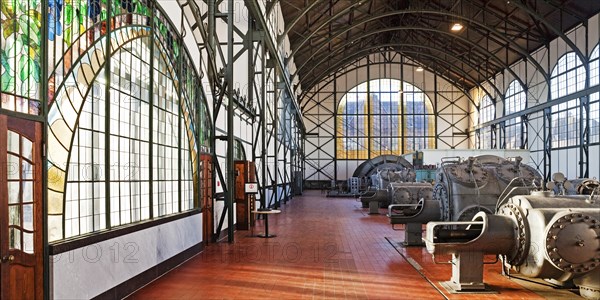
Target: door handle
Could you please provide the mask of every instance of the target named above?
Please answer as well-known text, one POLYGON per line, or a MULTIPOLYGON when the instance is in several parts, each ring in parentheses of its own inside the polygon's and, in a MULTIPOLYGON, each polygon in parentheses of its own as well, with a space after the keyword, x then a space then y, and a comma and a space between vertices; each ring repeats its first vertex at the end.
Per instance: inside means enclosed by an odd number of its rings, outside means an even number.
POLYGON ((9 262, 9 263, 13 261, 14 261, 15 257, 12 255, 8 255, 3 257, 2 258, 2 262, 9 262))

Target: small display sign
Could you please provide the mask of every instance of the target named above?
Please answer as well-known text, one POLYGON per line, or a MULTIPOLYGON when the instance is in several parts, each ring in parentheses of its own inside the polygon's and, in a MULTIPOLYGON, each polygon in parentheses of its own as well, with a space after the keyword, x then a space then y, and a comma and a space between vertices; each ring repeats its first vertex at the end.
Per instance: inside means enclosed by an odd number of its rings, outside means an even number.
POLYGON ((258 192, 258 184, 256 183, 245 183, 245 193, 250 194, 257 194, 258 192))

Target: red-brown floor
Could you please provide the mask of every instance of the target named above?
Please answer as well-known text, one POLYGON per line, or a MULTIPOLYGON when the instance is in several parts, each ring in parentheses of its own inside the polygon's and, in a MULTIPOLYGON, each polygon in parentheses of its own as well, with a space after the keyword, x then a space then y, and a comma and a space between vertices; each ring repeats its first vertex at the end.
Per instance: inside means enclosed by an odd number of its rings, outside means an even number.
MULTIPOLYGON (((525 289, 515 282, 501 276, 499 263, 485 266, 485 281, 497 290, 499 294, 455 295, 447 293, 437 282, 450 279, 450 265, 434 265, 431 258, 424 248, 401 249, 402 254, 413 259, 424 268, 420 271, 438 288, 434 288, 388 241, 386 236, 398 241, 403 240, 403 232, 392 230, 385 215, 370 215, 354 199, 326 198, 319 191, 308 191, 301 197, 297 197, 281 207, 283 213, 269 217, 270 233, 277 234, 276 238, 266 239, 252 237, 252 231, 237 231, 234 244, 224 242, 210 245, 200 254, 134 294, 133 299, 346 299, 445 299, 438 289, 450 299, 542 299, 539 295, 525 289)), ((262 219, 254 229, 254 235, 262 231, 262 219)))

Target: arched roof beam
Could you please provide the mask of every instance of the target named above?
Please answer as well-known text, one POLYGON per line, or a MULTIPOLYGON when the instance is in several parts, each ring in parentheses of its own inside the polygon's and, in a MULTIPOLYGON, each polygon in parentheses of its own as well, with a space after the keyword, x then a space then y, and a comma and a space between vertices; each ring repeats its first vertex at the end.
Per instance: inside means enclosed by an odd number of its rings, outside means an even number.
MULTIPOLYGON (((280 46, 284 39, 286 35, 288 35, 291 30, 308 12, 321 4, 325 3, 328 0, 316 0, 311 3, 302 10, 290 23, 286 23, 284 30, 282 34, 278 36, 277 44, 280 46)), ((348 6, 344 12, 347 10, 349 11, 351 8, 356 7, 362 5, 365 1, 356 1, 348 6)))
MULTIPOLYGON (((322 78, 331 73, 335 72, 340 68, 359 58, 373 54, 372 50, 378 49, 383 47, 404 46, 401 44, 394 43, 396 44, 377 45, 362 49, 362 50, 356 53, 348 59, 339 61, 319 74, 316 78, 322 78)), ((488 95, 490 99, 494 99, 487 89, 479 83, 467 73, 463 70, 458 68, 457 67, 442 60, 438 60, 439 63, 445 63, 447 67, 446 70, 458 73, 472 81, 488 95)), ((416 54, 432 58, 440 58, 437 56, 416 51, 403 50, 397 52, 416 54)), ((316 80, 310 81, 307 90, 309 90, 317 83, 318 79, 314 79, 316 80)), ((490 84, 503 100, 504 95, 499 91, 495 85, 490 84)), ((443 74, 438 72, 435 70, 430 70, 430 72, 434 73, 446 78, 443 74)), ((471 100, 472 104, 478 108, 479 106, 471 100)), ((425 47, 421 46, 421 48, 431 49, 436 50, 430 47, 425 47)), ((435 51, 441 52, 441 50, 437 50, 435 51)))
MULTIPOLYGON (((397 15, 410 14, 427 14, 448 16, 455 19, 459 19, 476 25, 492 33, 512 46, 507 48, 511 49, 526 58, 532 64, 536 67, 540 73, 544 76, 545 80, 549 83, 549 77, 540 64, 529 54, 527 50, 523 48, 514 41, 504 35, 495 29, 483 23, 469 19, 461 15, 448 12, 428 10, 403 10, 399 11, 389 11, 359 21, 351 27, 356 27, 383 18, 397 15)), ((298 45, 294 45, 291 54, 290 52, 290 57, 294 56, 308 41, 315 34, 321 29, 327 25, 327 23, 332 22, 342 14, 337 14, 325 22, 303 39, 298 45)))
MULTIPOLYGON (((500 66, 505 68, 522 86, 526 86, 522 80, 510 67, 510 66, 503 62, 496 56, 480 45, 460 36, 455 35, 449 32, 431 28, 421 27, 405 27, 400 26, 396 27, 392 27, 374 30, 355 37, 354 39, 338 46, 342 48, 354 43, 358 40, 371 35, 392 31, 411 30, 420 30, 438 33, 440 34, 452 36, 466 43, 471 46, 481 50, 483 52, 489 54, 488 60, 490 58, 496 61, 500 66)), ((347 28, 347 29, 330 38, 318 48, 315 52, 318 53, 330 42, 351 29, 352 28, 347 28)), ((292 78, 292 81, 299 73, 312 59, 309 59, 304 61, 302 65, 298 68, 292 78)), ((331 56, 332 52, 327 52, 326 55, 323 55, 316 59, 319 63, 315 64, 316 65, 320 64, 323 61, 322 58, 326 58, 331 56)), ((543 69, 542 72, 546 72, 543 69)))
MULTIPOLYGON (((319 25, 316 29, 309 34, 309 37, 312 37, 316 32, 325 27, 330 23, 335 20, 348 13, 353 8, 358 5, 362 5, 362 1, 357 1, 334 15, 333 15, 324 22, 319 25)), ((280 36, 278 36, 278 44, 279 46, 285 37, 285 36, 293 26, 298 20, 294 19, 290 27, 286 27, 283 34, 280 36)), ((313 7, 321 1, 316 1, 308 7, 313 7)), ((304 15, 308 10, 304 10, 300 17, 304 15)), ((290 57, 292 56, 295 51, 293 49, 290 57)), ((304 44, 307 39, 303 40, 304 44)))
POLYGON ((557 29, 554 25, 549 22, 538 13, 526 5, 523 5, 520 0, 516 0, 518 1, 510 2, 515 5, 529 14, 533 18, 538 20, 546 26, 555 34, 563 40, 577 55, 581 60, 586 70, 586 73, 589 74, 589 69, 587 56, 583 54, 579 48, 575 45, 571 39, 566 36, 562 31, 557 29))
MULTIPOLYGON (((510 14, 511 16, 515 11, 510 12, 507 16, 504 16, 499 13, 489 5, 490 1, 483 5, 479 2, 470 0, 466 0, 468 3, 479 10, 479 13, 483 12, 488 13, 504 22, 514 27, 521 32, 525 33, 529 31, 527 27, 523 27, 515 22, 511 21, 510 14)), ((532 36, 540 40, 542 39, 542 35, 535 33, 529 32, 530 36, 532 36)))
MULTIPOLYGON (((367 48, 363 48, 359 53, 361 53, 365 50, 371 50, 379 48, 392 47, 400 46, 401 47, 408 47, 421 48, 442 53, 450 57, 456 61, 460 61, 460 59, 452 54, 450 54, 439 49, 423 45, 398 43, 390 43, 382 45, 375 45, 367 48)), ((496 104, 495 99, 487 91, 478 81, 463 70, 451 64, 448 64, 455 70, 459 70, 462 76, 470 79, 474 83, 484 90, 496 104)), ((480 71, 472 65, 466 62, 464 62, 482 77, 487 78, 485 81, 489 82, 492 87, 501 99, 503 102, 504 98, 503 93, 480 71)), ((319 73, 308 85, 309 89, 315 84, 315 81, 329 74, 324 72, 326 72, 332 68, 328 68, 323 72, 319 73)), ((343 59, 332 65, 336 66, 340 64, 344 65, 350 62, 348 59, 343 59)), ((325 62, 327 59, 323 59, 316 64, 314 64, 312 69, 307 72, 307 74, 313 71, 315 67, 325 62)), ((423 55, 425 53, 414 51, 415 54, 423 55)), ((407 51, 401 50, 397 51, 401 53, 407 53, 407 51)), ((440 58, 435 56, 429 55, 427 56, 438 58, 440 58)), ((441 62, 448 63, 442 60, 441 62)), ((339 47, 337 51, 339 51, 339 47)))

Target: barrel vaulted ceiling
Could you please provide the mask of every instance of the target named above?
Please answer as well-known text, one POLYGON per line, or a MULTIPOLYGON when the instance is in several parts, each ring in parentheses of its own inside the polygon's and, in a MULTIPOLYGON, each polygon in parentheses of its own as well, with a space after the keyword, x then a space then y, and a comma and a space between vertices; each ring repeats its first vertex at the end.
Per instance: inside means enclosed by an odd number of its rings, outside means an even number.
POLYGON ((380 52, 397 52, 465 89, 470 89, 519 60, 532 60, 529 54, 554 39, 564 37, 563 33, 600 12, 600 0, 372 0, 280 0, 286 28, 283 35, 288 34, 292 50, 288 55, 293 56, 298 69, 294 76, 298 77, 303 91, 307 91, 336 70, 368 55, 380 52), (460 22, 464 27, 459 31, 452 31, 451 26, 460 22))

